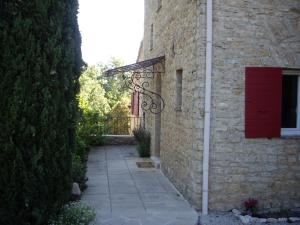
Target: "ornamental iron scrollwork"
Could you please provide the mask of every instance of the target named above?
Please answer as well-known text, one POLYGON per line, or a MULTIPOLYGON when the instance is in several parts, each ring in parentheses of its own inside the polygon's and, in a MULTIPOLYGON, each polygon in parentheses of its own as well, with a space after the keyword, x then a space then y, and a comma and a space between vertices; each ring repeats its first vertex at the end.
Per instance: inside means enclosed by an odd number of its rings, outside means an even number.
POLYGON ((151 83, 154 84, 155 82, 155 76, 159 76, 164 72, 163 67, 164 69, 164 57, 157 58, 140 62, 126 66, 113 69, 106 72, 106 76, 110 76, 120 74, 124 81, 124 87, 128 88, 134 92, 138 92, 142 95, 141 108, 145 111, 150 112, 154 114, 159 114, 164 110, 165 106, 165 102, 161 95, 151 90, 151 83))

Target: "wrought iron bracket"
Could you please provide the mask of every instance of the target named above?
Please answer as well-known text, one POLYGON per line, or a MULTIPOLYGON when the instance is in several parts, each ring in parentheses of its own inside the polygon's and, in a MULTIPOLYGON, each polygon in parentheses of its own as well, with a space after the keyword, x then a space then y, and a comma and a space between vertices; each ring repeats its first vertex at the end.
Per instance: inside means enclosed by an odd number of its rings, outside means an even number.
POLYGON ((155 76, 160 75, 164 72, 164 64, 165 56, 157 58, 152 59, 121 67, 106 71, 105 76, 121 75, 124 81, 124 87, 132 90, 132 91, 140 93, 142 95, 141 108, 145 111, 150 112, 154 114, 159 114, 164 110, 165 106, 165 102, 160 93, 156 93, 155 91, 151 90, 151 82, 154 83, 155 81, 155 76))

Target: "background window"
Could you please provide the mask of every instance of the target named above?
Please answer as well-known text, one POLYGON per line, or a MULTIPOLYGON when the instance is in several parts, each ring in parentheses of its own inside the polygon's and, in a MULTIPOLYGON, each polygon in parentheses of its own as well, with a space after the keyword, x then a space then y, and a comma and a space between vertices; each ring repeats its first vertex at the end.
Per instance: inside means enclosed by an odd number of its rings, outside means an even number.
POLYGON ((176 110, 181 110, 182 106, 182 77, 183 71, 184 70, 180 69, 176 71, 176 110))
POLYGON ((283 92, 282 99, 282 128, 297 128, 297 106, 298 98, 297 100, 298 90, 298 76, 283 76, 282 91, 283 92))
POLYGON ((150 50, 154 49, 153 48, 154 35, 154 31, 153 24, 151 24, 150 33, 150 50))
POLYGON ((282 83, 282 115, 281 122, 282 126, 281 133, 283 135, 300 135, 300 78, 299 71, 285 71, 283 72, 282 83))
POLYGON ((161 9, 162 5, 162 0, 157 0, 157 11, 159 11, 161 9))

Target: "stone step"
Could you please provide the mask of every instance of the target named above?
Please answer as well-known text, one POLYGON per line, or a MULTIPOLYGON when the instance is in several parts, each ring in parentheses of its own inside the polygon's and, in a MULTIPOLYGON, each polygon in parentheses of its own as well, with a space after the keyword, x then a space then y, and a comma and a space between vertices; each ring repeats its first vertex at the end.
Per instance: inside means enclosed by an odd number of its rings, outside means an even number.
POLYGON ((135 142, 134 136, 128 135, 104 135, 104 145, 136 145, 136 140, 135 142))

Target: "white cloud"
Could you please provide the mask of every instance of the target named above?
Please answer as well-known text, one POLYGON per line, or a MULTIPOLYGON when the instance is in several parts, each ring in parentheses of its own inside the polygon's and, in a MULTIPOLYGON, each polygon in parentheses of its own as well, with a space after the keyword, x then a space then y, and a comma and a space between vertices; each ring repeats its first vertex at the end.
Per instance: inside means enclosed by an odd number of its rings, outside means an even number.
POLYGON ((112 57, 122 58, 126 64, 135 62, 137 57, 139 46, 143 36, 144 10, 143 6, 144 2, 143 0, 79 0, 79 25, 82 37, 82 47, 83 59, 89 64, 94 64, 98 62, 107 62, 112 57))

